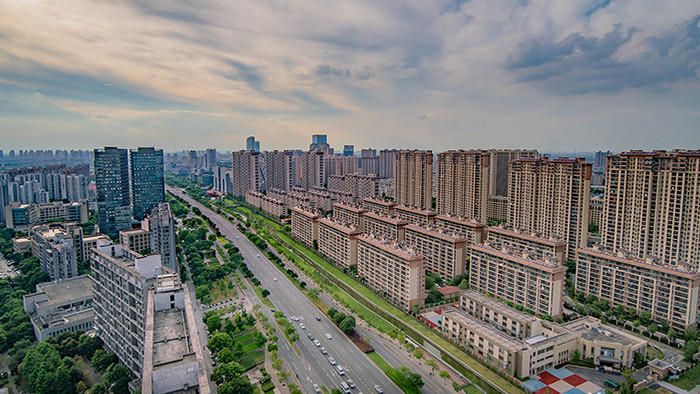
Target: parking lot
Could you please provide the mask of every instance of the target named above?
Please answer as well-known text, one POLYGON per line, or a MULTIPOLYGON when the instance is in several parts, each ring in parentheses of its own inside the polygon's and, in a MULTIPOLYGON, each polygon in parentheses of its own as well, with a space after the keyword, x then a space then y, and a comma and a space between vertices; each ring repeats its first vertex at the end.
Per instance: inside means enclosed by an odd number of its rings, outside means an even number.
POLYGON ((18 275, 18 272, 14 271, 8 264, 8 262, 0 253, 0 278, 10 277, 14 277, 18 275))

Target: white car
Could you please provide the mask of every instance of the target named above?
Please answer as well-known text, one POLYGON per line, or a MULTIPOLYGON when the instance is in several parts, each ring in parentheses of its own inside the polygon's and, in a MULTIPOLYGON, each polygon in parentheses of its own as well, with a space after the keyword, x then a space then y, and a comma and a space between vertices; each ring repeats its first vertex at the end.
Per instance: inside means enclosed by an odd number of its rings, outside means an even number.
POLYGON ((299 325, 302 330, 305 330, 306 328, 304 324, 302 323, 299 324, 299 325))
POLYGON ((321 345, 319 341, 317 340, 315 340, 313 341, 316 347, 320 347, 321 345))
MULTIPOLYGON (((342 376, 345 375, 345 372, 343 368, 341 367, 343 366, 337 365, 336 367, 338 374, 342 376)), ((346 382, 341 382, 344 383, 346 382)))
POLYGON ((277 279, 276 277, 272 279, 274 280, 272 281, 275 281, 276 283, 277 279))
POLYGON ((374 387, 377 393, 382 394, 383 394, 383 390, 379 385, 375 385, 374 387))
POLYGON ((290 320, 295 321, 299 321, 299 318, 295 316, 291 316, 290 319, 290 320))
POLYGON ((320 349, 323 355, 324 353, 324 355, 327 354, 327 349, 326 351, 325 347, 321 347, 320 349))
POLYGON ((332 336, 331 335, 327 333, 326 335, 327 339, 332 340, 332 336))
POLYGON ((336 361, 332 358, 334 357, 331 357, 327 360, 329 361, 331 365, 336 365, 336 361))
POLYGON ((356 386, 352 380, 353 379, 348 379, 347 384, 348 384, 350 388, 354 389, 356 386))
POLYGON ((261 255, 257 254, 257 258, 260 258, 260 256, 261 255))
POLYGON ((320 388, 316 383, 315 385, 314 383, 313 388, 316 393, 320 393, 322 392, 320 388))

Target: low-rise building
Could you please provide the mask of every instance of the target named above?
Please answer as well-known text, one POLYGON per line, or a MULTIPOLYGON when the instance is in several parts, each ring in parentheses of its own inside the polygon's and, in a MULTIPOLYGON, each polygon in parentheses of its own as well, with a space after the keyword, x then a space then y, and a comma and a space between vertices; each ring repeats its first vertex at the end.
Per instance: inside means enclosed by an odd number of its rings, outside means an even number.
POLYGON ((435 219, 436 224, 455 233, 467 237, 467 246, 474 244, 482 243, 486 237, 485 225, 475 220, 449 215, 438 215, 435 219))
POLYGON ((700 296, 700 272, 695 271, 692 266, 666 265, 659 264, 650 258, 645 260, 626 256, 621 252, 615 253, 607 248, 579 248, 574 283, 576 291, 595 296, 601 300, 607 300, 612 306, 621 305, 639 312, 648 311, 656 322, 667 322, 674 330, 685 331, 697 326, 698 312, 698 300, 700 296))
POLYGON ((26 237, 18 237, 13 239, 13 252, 17 254, 22 254, 26 252, 30 252, 32 243, 30 239, 26 237))
POLYGON ((333 206, 333 216, 334 220, 353 226, 359 230, 364 232, 364 214, 368 211, 353 204, 335 203, 333 206))
POLYGON ((455 277, 462 275, 466 272, 467 242, 466 237, 453 233, 448 229, 441 226, 434 225, 425 227, 412 224, 408 224, 405 229, 405 240, 407 244, 414 248, 417 252, 424 257, 425 269, 432 273, 440 275, 443 279, 450 280, 455 277))
POLYGON ((582 357, 591 357, 596 365, 604 365, 619 368, 633 366, 635 353, 645 354, 647 341, 603 324, 597 318, 585 317, 562 325, 552 322, 538 319, 533 316, 520 312, 500 302, 472 291, 466 291, 461 300, 462 309, 448 309, 442 313, 440 322, 443 333, 476 357, 510 375, 523 379, 569 361, 573 359, 574 353, 578 350, 582 357))
POLYGON ((389 238, 402 243, 405 239, 405 228, 408 223, 407 221, 399 218, 386 216, 372 212, 366 212, 364 215, 364 233, 371 234, 376 236, 389 238))
POLYGON ((408 221, 408 223, 417 225, 422 226, 427 226, 435 224, 435 219, 438 214, 432 211, 415 208, 402 205, 396 205, 394 208, 394 214, 399 218, 408 221))
POLYGON ((72 278, 78 275, 76 242, 80 246, 80 239, 74 240, 74 235, 72 231, 61 226, 52 226, 45 225, 32 227, 30 231, 31 247, 33 256, 39 259, 41 270, 49 275, 52 281, 72 278))
POLYGON ((560 263, 534 259, 521 251, 497 244, 487 242, 471 246, 470 270, 470 288, 481 291, 522 306, 531 310, 538 315, 549 315, 554 318, 560 317, 563 309, 563 292, 566 273, 566 267, 560 263))
POLYGON ((82 223, 88 222, 89 218, 88 201, 81 201, 72 203, 54 202, 35 204, 22 204, 18 202, 13 202, 3 208, 5 212, 6 222, 6 227, 22 231, 27 231, 30 227, 55 221, 62 221, 82 223))
POLYGON ((318 222, 319 216, 316 214, 299 207, 293 207, 291 210, 291 228, 293 237, 307 246, 314 248, 318 240, 318 222))
POLYGON ((94 315, 92 304, 92 283, 89 277, 85 275, 60 281, 40 284, 36 285, 36 293, 28 294, 23 296, 23 304, 24 310, 29 316, 37 340, 42 341, 50 337, 55 337, 64 332, 87 331, 92 330, 94 315))
POLYGON ((342 224, 326 218, 322 218, 318 220, 318 251, 325 257, 337 264, 347 268, 357 265, 357 237, 363 233, 355 228, 346 226, 342 224))
POLYGON ((492 226, 488 228, 488 238, 490 242, 494 242, 502 245, 508 248, 515 249, 528 254, 532 259, 556 261, 563 263, 566 250, 566 244, 564 240, 554 237, 546 238, 542 238, 535 235, 523 232, 513 228, 502 226, 492 226))
POLYGON ((389 200, 374 198, 366 198, 362 200, 363 207, 369 212, 373 212, 381 215, 390 216, 394 214, 394 208, 396 204, 393 201, 389 200))
POLYGON ((405 310, 411 310, 414 306, 423 304, 425 297, 424 291, 425 283, 425 270, 422 257, 406 246, 395 242, 384 242, 371 236, 363 235, 358 237, 358 273, 369 287, 397 306, 405 310))

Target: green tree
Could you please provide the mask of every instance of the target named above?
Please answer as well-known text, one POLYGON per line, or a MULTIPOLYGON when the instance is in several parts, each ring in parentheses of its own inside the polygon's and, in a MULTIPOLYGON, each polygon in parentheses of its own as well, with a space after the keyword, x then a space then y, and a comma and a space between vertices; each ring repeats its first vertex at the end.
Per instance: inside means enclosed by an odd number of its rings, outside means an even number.
POLYGON ((572 355, 573 360, 577 362, 581 359, 581 355, 579 350, 577 349, 575 349, 572 355))
POLYGON ((418 359, 422 359, 424 352, 422 348, 416 348, 413 352, 413 356, 418 359))
POLYGON ((217 361, 221 363, 227 363, 231 362, 235 360, 235 357, 232 351, 229 347, 225 347, 219 351, 217 357, 217 361))
POLYGON ((224 332, 216 332, 209 340, 207 346, 212 353, 217 353, 225 348, 231 348, 233 345, 233 340, 230 335, 224 332))
POLYGON ((261 294, 263 298, 267 298, 270 294, 269 290, 265 289, 262 289, 261 294))
POLYGON ((350 315, 347 315, 339 324, 339 328, 344 332, 347 334, 351 334, 353 332, 356 325, 356 321, 354 317, 350 315))
POLYGON ((698 345, 697 341, 693 340, 689 340, 691 341, 688 341, 684 350, 684 358, 686 362, 693 363, 694 361, 694 356, 698 351, 699 346, 698 345))
POLYGON ((206 323, 207 328, 210 333, 213 333, 218 330, 222 328, 222 323, 219 315, 217 314, 213 314, 207 318, 206 323))
POLYGON ((445 370, 441 370, 438 375, 446 381, 450 377, 450 373, 449 372, 445 370))
POLYGON ((114 364, 108 368, 103 378, 114 394, 129 394, 129 390, 128 385, 132 378, 131 374, 128 368, 121 364, 114 364))
POLYGON ((78 345, 78 352, 81 356, 91 359, 97 350, 102 348, 102 340, 97 336, 91 336, 86 334, 82 334, 79 338, 78 345))
POLYGON ((95 369, 99 372, 103 372, 114 363, 118 362, 118 358, 115 354, 110 352, 106 352, 102 349, 98 349, 94 354, 91 360, 91 363, 95 369))

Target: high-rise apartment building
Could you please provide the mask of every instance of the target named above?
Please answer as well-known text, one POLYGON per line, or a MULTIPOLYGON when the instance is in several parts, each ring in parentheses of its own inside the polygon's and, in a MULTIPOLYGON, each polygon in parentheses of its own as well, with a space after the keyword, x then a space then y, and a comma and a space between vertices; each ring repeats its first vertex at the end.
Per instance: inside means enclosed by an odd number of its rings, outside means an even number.
POLYGON ((345 268, 349 268, 357 265, 357 239, 362 233, 359 229, 325 218, 318 219, 318 249, 321 254, 337 264, 345 268))
POLYGON ((490 159, 490 168, 489 195, 500 196, 508 196, 509 172, 509 162, 525 158, 538 158, 538 150, 506 149, 490 149, 488 152, 490 159))
POLYGON ((558 237, 567 243, 567 259, 574 260, 578 247, 585 247, 587 240, 591 174, 591 164, 582 159, 559 158, 552 160, 545 158, 526 158, 511 162, 509 191, 509 200, 508 223, 518 229, 536 234, 542 238, 558 237))
POLYGON ((309 148, 310 151, 316 150, 320 150, 327 154, 333 154, 329 144, 327 142, 327 135, 323 134, 316 134, 312 136, 312 143, 309 148))
POLYGON ((249 152, 255 151, 255 137, 253 136, 248 136, 246 140, 246 148, 245 150, 249 152))
POLYGON ((295 185, 293 167, 292 152, 288 150, 282 151, 275 150, 265 152, 266 162, 266 190, 274 189, 288 191, 295 185))
POLYGON ((395 156, 398 150, 394 149, 385 149, 379 151, 379 171, 378 176, 383 179, 392 178, 394 177, 395 156))
POLYGON ((232 153, 232 194, 237 197, 244 197, 249 190, 261 191, 261 177, 260 154, 255 151, 239 151, 232 153))
POLYGON ((486 223, 487 219, 487 207, 490 177, 490 158, 488 153, 484 151, 465 151, 461 150, 439 153, 437 161, 437 189, 436 210, 440 213, 460 216, 486 223))
POLYGON ((96 186, 96 196, 98 212, 98 225, 101 232, 111 236, 116 236, 119 230, 131 228, 131 204, 129 180, 128 150, 114 147, 106 147, 102 150, 94 149, 94 163, 96 186))
POLYGON ((302 167, 301 174, 301 181, 300 183, 302 188, 307 190, 314 186, 322 187, 326 181, 325 161, 324 159, 325 153, 321 150, 310 150, 302 153, 301 163, 302 167))
POLYGON ((135 220, 139 221, 144 219, 150 212, 153 207, 165 201, 164 167, 163 160, 163 151, 149 147, 140 147, 136 150, 130 150, 131 160, 131 178, 133 209, 133 216, 135 220))
POLYGON ((175 231, 175 219, 172 213, 169 203, 163 202, 152 208, 150 215, 143 223, 143 227, 150 232, 150 248, 152 253, 161 255, 161 264, 174 272, 178 272, 179 270, 176 252, 175 231))
POLYGON ((601 244, 616 250, 624 250, 632 256, 643 259, 649 258, 657 259, 660 264, 687 265, 696 270, 700 269, 700 179, 700 151, 646 152, 633 151, 616 155, 608 156, 607 179, 601 227, 601 244))
POLYGON ((354 145, 344 145, 343 152, 343 156, 347 157, 349 156, 353 156, 354 154, 354 145))
POLYGON ((424 257, 424 265, 426 270, 439 275, 443 278, 449 280, 457 276, 463 275, 466 271, 467 243, 467 238, 451 232, 445 228, 440 226, 421 226, 412 224, 408 224, 405 228, 405 242, 413 248, 416 252, 424 257))
POLYGON ((211 171, 217 164, 217 153, 215 148, 210 148, 206 150, 206 169, 211 171))
POLYGON ((373 175, 377 176, 379 173, 379 157, 377 156, 376 149, 368 148, 370 149, 361 149, 361 159, 362 175, 373 175))
POLYGON ((432 192, 433 156, 432 151, 404 150, 396 153, 395 158, 395 180, 394 191, 395 201, 400 204, 417 207, 421 209, 430 209, 432 205, 432 192))

